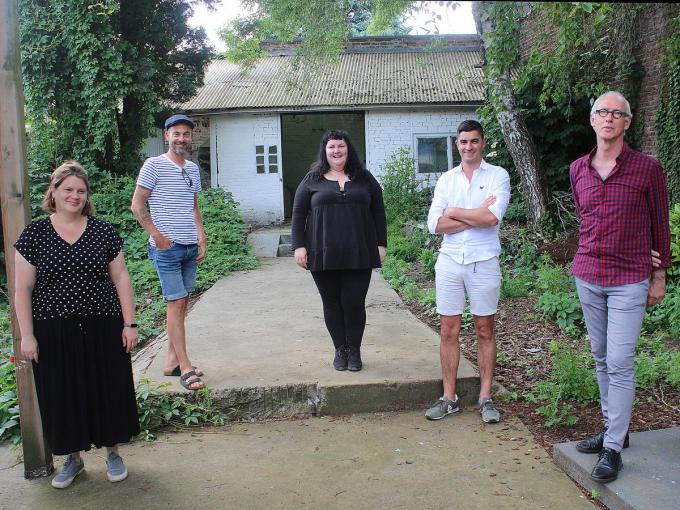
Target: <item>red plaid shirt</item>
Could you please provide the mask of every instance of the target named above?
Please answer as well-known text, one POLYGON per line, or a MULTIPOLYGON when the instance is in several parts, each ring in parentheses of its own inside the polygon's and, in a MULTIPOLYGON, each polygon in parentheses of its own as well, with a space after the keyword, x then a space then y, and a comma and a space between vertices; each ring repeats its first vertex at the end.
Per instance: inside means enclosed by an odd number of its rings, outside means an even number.
POLYGON ((576 277, 590 283, 602 286, 616 286, 640 282, 649 277, 652 271, 651 256, 652 248, 660 253, 661 268, 671 267, 669 210, 666 180, 661 165, 654 159, 630 148, 625 144, 615 166, 604 182, 592 165, 596 149, 572 163, 570 167, 570 181, 577 213, 580 221, 578 249, 573 261, 572 272, 576 277))

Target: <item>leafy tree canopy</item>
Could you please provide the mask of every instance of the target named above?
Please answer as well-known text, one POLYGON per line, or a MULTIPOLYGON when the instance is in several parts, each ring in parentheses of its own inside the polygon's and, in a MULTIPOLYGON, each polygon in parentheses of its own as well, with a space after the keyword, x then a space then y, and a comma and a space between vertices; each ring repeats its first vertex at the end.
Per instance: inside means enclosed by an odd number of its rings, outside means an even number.
POLYGON ((190 98, 202 83, 204 70, 211 56, 203 29, 193 29, 186 23, 193 13, 192 7, 200 2, 212 6, 213 0, 18 0, 22 64, 30 139, 29 160, 34 177, 48 172, 65 159, 76 158, 92 172, 103 170, 118 174, 136 172, 140 162, 139 151, 161 108, 190 98))
POLYGON ((343 47, 344 41, 350 37, 366 35, 400 35, 408 33, 409 28, 404 26, 405 17, 408 12, 425 8, 411 1, 403 0, 298 0, 294 2, 287 0, 241 0, 245 11, 250 12, 235 20, 221 31, 220 35, 228 47, 225 58, 244 67, 251 67, 266 54, 259 45, 266 39, 276 39, 283 42, 299 41, 296 64, 303 62, 313 67, 336 60, 343 47))

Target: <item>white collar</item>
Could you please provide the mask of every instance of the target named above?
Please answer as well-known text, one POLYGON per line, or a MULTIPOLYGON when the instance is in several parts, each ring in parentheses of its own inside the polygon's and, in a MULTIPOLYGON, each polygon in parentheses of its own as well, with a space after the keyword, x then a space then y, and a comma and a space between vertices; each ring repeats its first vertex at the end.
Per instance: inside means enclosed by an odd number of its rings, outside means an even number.
MULTIPOLYGON (((473 174, 479 170, 485 170, 489 165, 483 158, 480 164, 480 167, 474 170, 473 174)), ((453 168, 453 171, 459 173, 463 173, 462 167, 462 163, 453 168)))

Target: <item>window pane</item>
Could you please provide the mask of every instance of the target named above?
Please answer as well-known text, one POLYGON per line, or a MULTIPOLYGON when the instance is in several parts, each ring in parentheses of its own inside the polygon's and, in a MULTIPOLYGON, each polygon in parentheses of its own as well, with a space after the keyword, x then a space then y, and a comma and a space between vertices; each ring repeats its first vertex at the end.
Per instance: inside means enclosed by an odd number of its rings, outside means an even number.
POLYGON ((277 146, 269 146, 269 154, 277 154, 277 146))
POLYGON ((256 154, 264 154, 264 146, 262 145, 257 145, 256 148, 256 154))
POLYGON ((265 173, 265 169, 264 165, 256 165, 256 170, 258 174, 263 174, 265 173))
POLYGON ((423 173, 444 172, 448 170, 447 142, 448 137, 438 137, 434 138, 418 138, 418 172, 423 173))
POLYGON ((278 172, 278 168, 277 165, 270 165, 269 168, 269 173, 276 173, 278 172))
POLYGON ((273 164, 277 164, 277 156, 275 155, 269 155, 268 160, 270 165, 273 164))
POLYGON ((452 138, 451 136, 451 141, 452 149, 451 147, 452 160, 452 164, 451 166, 452 168, 459 165, 461 162, 461 158, 457 147, 455 142, 457 138, 457 137, 453 136, 452 138))
POLYGON ((256 164, 259 165, 264 165, 264 156, 262 155, 257 155, 256 158, 256 164))

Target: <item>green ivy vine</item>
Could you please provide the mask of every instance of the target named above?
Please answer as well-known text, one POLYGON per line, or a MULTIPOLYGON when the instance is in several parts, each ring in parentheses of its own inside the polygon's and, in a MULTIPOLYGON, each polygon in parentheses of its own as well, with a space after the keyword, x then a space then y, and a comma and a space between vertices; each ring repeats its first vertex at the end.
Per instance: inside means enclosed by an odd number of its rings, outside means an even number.
MULTIPOLYGON (((512 77, 513 94, 525 117, 526 123, 542 160, 552 192, 568 189, 568 169, 569 163, 592 148, 593 138, 588 114, 593 100, 605 90, 619 89, 630 101, 634 112, 642 73, 641 65, 632 55, 638 40, 635 29, 637 17, 647 8, 644 4, 632 4, 623 9, 608 3, 578 2, 536 2, 531 4, 515 2, 494 2, 488 9, 497 27, 488 37, 486 76, 492 78, 509 73, 512 77), (555 27, 539 34, 528 57, 520 62, 520 31, 530 18, 538 19, 538 27, 555 27)), ((496 161, 512 171, 512 161, 502 142, 493 109, 486 107, 479 112, 485 126, 488 130, 496 161)), ((639 123, 630 131, 627 140, 633 147, 638 146, 643 126, 639 123)))
POLYGON ((664 60, 665 68, 665 74, 662 80, 660 101, 656 119, 657 145, 657 155, 666 172, 671 203, 680 202, 680 15, 671 21, 671 37, 665 41, 664 45, 666 49, 664 60))

